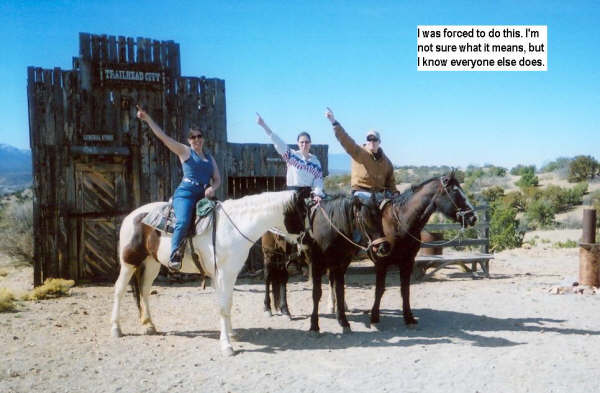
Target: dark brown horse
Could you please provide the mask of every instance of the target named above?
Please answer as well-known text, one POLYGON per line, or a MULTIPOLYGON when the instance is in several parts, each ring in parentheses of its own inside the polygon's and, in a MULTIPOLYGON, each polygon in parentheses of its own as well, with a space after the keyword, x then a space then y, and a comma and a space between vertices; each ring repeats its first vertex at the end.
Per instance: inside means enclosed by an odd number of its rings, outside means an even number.
POLYGON ((382 216, 374 197, 367 200, 362 200, 358 197, 337 197, 333 199, 321 201, 311 219, 311 241, 306 252, 308 261, 312 268, 313 296, 313 311, 311 317, 310 332, 319 332, 318 317, 318 305, 322 294, 321 283, 321 276, 329 269, 330 284, 335 291, 336 307, 336 317, 344 332, 350 332, 350 326, 345 315, 344 298, 344 274, 354 254, 361 248, 365 249, 373 260, 386 256, 390 251, 390 243, 383 237, 382 216))
POLYGON ((454 221, 463 224, 463 227, 474 225, 477 219, 472 207, 455 176, 454 171, 447 175, 430 179, 393 198, 384 208, 382 218, 384 231, 387 237, 393 240, 393 249, 391 255, 375 262, 376 278, 375 298, 371 313, 371 323, 377 323, 380 319, 380 302, 385 289, 385 279, 388 266, 399 264, 404 323, 410 325, 417 324, 410 307, 410 281, 416 255, 421 246, 420 234, 433 212, 439 212, 454 221))

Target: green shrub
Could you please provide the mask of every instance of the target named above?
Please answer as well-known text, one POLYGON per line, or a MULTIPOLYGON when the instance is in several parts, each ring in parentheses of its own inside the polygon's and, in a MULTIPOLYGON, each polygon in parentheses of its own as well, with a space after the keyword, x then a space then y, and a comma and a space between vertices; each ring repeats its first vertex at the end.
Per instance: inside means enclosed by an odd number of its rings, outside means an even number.
POLYGON ((502 187, 498 186, 494 186, 488 188, 481 191, 482 196, 486 201, 489 204, 504 197, 504 190, 502 187))
POLYGON ((330 175, 324 178, 324 187, 326 192, 329 193, 345 192, 349 192, 350 188, 350 184, 351 176, 350 174, 345 174, 341 175, 330 175))
POLYGON ((533 165, 527 166, 520 164, 511 169, 510 171, 510 175, 521 176, 525 173, 535 173, 535 166, 533 165))
POLYGON ((579 182, 588 180, 592 180, 598 174, 600 170, 600 164, 591 156, 585 156, 581 155, 576 157, 569 163, 569 169, 568 182, 579 182))
POLYGON ((524 167, 520 172, 521 177, 515 184, 521 188, 531 187, 535 187, 539 184, 539 180, 535 173, 535 166, 524 167))
POLYGON ((513 191, 506 194, 502 199, 505 204, 515 209, 519 212, 524 212, 526 208, 527 204, 526 203, 526 199, 523 193, 519 191, 513 191))
POLYGON ((555 222, 554 219, 556 211, 554 209, 552 202, 546 199, 539 199, 533 201, 529 203, 525 212, 529 225, 535 228, 547 228, 553 226, 555 222))
POLYGON ((492 251, 500 251, 506 249, 517 248, 521 246, 523 241, 523 233, 519 231, 519 222, 516 218, 517 212, 515 208, 500 201, 495 201, 490 206, 490 245, 492 251))
POLYGON ((555 242, 553 245, 554 248, 576 248, 578 245, 577 241, 571 240, 570 239, 563 242, 559 241, 560 242, 555 242))
POLYGON ((570 163, 572 160, 572 158, 560 157, 555 160, 545 165, 540 168, 540 172, 542 173, 546 173, 555 171, 561 169, 568 168, 570 163))

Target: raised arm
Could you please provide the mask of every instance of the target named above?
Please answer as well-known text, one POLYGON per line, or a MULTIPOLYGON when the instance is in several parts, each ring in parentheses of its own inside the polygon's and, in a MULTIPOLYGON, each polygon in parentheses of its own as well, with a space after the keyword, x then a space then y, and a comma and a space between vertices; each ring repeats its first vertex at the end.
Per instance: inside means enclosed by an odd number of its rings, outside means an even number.
POLYGON ((275 148, 280 155, 286 160, 289 158, 288 145, 275 134, 264 121, 260 115, 257 113, 257 124, 261 126, 265 130, 266 134, 270 137, 275 148))
POLYGON ((137 104, 137 117, 141 120, 147 123, 150 128, 155 135, 167 148, 178 156, 182 162, 189 158, 189 147, 183 144, 178 142, 172 138, 167 135, 141 107, 137 104))
POLYGON ((336 119, 331 109, 327 108, 325 115, 331 123, 334 129, 335 135, 338 140, 341 144, 344 149, 355 161, 363 163, 367 161, 370 158, 368 153, 360 146, 346 133, 344 129, 336 119))

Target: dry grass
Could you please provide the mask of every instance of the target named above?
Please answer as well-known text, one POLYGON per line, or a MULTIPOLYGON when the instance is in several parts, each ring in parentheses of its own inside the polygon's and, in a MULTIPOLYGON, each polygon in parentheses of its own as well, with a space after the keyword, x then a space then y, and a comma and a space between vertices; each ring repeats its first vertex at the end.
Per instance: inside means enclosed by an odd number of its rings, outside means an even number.
POLYGON ((50 278, 45 280, 44 284, 34 289, 23 296, 23 300, 39 300, 51 298, 55 298, 65 296, 69 296, 70 289, 74 284, 73 280, 58 279, 54 278, 50 278))
POLYGON ((0 312, 14 311, 15 307, 16 307, 14 302, 15 298, 15 297, 11 291, 5 288, 0 288, 0 312))

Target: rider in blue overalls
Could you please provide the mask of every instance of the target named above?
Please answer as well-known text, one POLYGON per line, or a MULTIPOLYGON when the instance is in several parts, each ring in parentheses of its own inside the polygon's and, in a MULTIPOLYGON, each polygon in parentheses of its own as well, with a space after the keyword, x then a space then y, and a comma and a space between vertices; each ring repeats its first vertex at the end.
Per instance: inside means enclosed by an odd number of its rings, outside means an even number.
POLYGON ((181 269, 182 263, 182 254, 180 250, 181 244, 188 232, 193 218, 194 209, 197 201, 205 197, 214 198, 216 191, 221 183, 220 173, 213 157, 203 152, 204 134, 200 128, 195 126, 190 127, 188 135, 189 146, 178 142, 167 135, 152 119, 149 115, 138 106, 137 117, 146 122, 156 136, 163 142, 165 146, 179 157, 183 170, 183 178, 173 196, 173 206, 176 218, 176 222, 171 243, 171 252, 168 267, 172 270, 177 271, 181 269))

